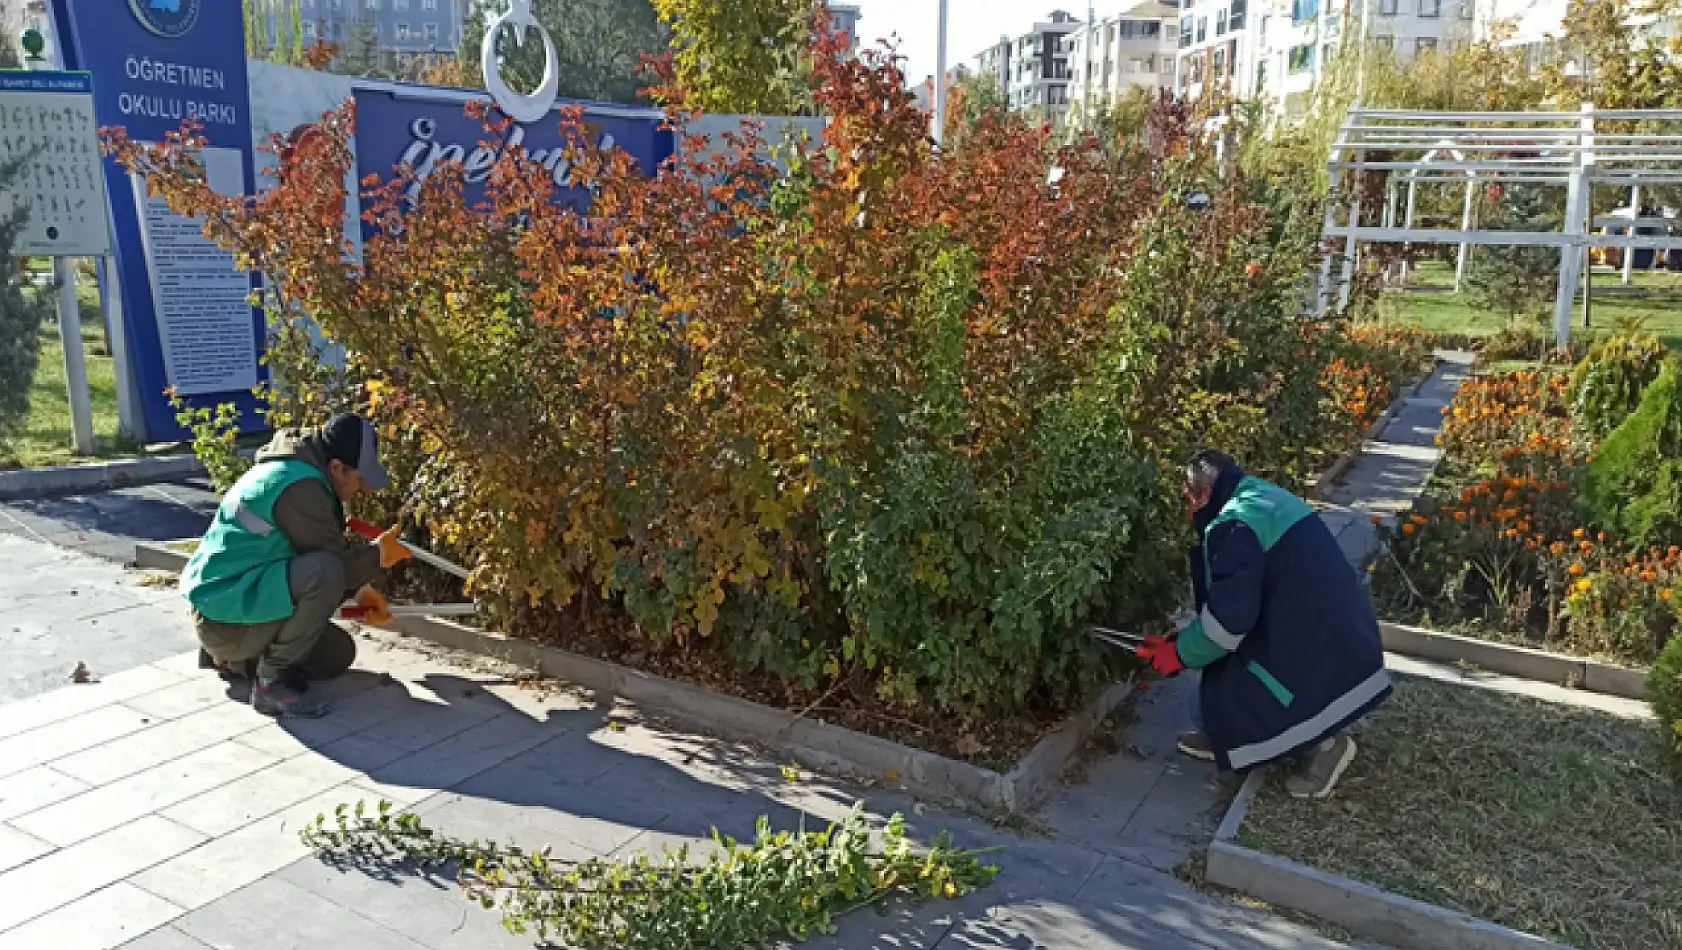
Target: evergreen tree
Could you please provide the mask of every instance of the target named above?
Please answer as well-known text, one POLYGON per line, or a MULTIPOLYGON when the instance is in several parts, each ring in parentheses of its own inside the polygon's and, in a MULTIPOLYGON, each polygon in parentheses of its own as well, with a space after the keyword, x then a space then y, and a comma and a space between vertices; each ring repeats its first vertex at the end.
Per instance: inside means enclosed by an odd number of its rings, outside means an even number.
MULTIPOLYGON (((39 331, 48 312, 48 300, 31 285, 20 258, 15 256, 15 244, 26 220, 26 213, 22 211, 0 219, 0 441, 15 433, 27 415, 30 395, 39 357, 39 331)), ((0 193, 4 193, 21 172, 24 162, 20 160, 0 167, 0 193)))
MULTIPOLYGON (((1522 316, 1538 316, 1553 300, 1557 291, 1560 251, 1553 247, 1521 245, 1503 248, 1488 248, 1474 255, 1465 280, 1468 301, 1475 307, 1504 314, 1512 323, 1522 316)), ((1558 230, 1560 215, 1548 207, 1541 189, 1530 185, 1515 185, 1507 188, 1494 215, 1484 221, 1484 229, 1545 232, 1558 230)))
MULTIPOLYGON (((559 93, 562 97, 628 104, 647 104, 640 95, 649 78, 640 71, 645 57, 662 54, 667 48, 667 31, 660 23, 649 0, 534 0, 531 8, 554 42, 558 61, 559 93)), ((544 67, 544 50, 537 36, 531 34, 524 45, 516 43, 513 29, 503 29, 497 40, 497 51, 503 62, 502 78, 512 88, 526 92, 540 85, 544 67)), ((488 21, 508 9, 508 0, 475 0, 464 26, 458 60, 462 83, 482 88, 481 50, 488 21)))

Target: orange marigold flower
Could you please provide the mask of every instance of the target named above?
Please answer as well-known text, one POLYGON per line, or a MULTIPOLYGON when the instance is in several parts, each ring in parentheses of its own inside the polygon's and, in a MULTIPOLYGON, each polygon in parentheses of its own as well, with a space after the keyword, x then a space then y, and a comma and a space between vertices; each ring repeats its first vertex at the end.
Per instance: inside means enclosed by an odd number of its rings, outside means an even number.
POLYGON ((1569 569, 1569 573, 1574 576, 1581 576, 1586 572, 1586 568, 1580 563, 1573 563, 1569 569))
POLYGON ((1656 581, 1657 577, 1656 571, 1646 570, 1641 573, 1640 578, 1645 582, 1650 583, 1656 581))
POLYGON ((1579 527, 1572 532, 1572 536, 1577 539, 1581 539, 1585 537, 1586 533, 1585 529, 1579 527))
POLYGON ((1463 523, 1467 520, 1468 516, 1467 512, 1463 511, 1456 511, 1454 515, 1456 521, 1463 523))
POLYGON ((1587 593, 1592 590, 1593 584, 1591 580, 1586 578, 1577 582, 1576 587, 1580 592, 1587 593))
POLYGON ((1413 535, 1417 530, 1415 525, 1411 523, 1403 525, 1402 531, 1407 535, 1413 535))
POLYGON ((1661 591, 1660 594, 1661 599, 1667 602, 1671 601, 1673 597, 1673 591, 1667 588, 1661 591))

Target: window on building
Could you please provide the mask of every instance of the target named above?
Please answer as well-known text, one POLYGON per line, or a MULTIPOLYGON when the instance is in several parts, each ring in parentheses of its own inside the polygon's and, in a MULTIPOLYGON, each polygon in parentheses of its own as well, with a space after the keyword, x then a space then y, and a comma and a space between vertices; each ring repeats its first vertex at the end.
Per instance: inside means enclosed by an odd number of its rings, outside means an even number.
POLYGON ((1259 95, 1265 92, 1267 79, 1266 65, 1265 61, 1257 63, 1256 76, 1257 74, 1256 93, 1259 95))
POLYGON ((378 11, 380 8, 380 0, 365 0, 365 6, 367 10, 374 11, 378 11))
POLYGON ((1235 31, 1244 28, 1247 9, 1246 0, 1231 0, 1228 23, 1229 29, 1235 31))
POLYGON ((332 9, 337 10, 342 10, 344 5, 344 0, 331 0, 332 9))
POLYGON ((423 27, 425 40, 437 40, 439 37, 439 25, 436 23, 426 23, 423 27))
POLYGON ((1215 23, 1215 36, 1219 37, 1223 35, 1227 32, 1227 11, 1223 9, 1217 12, 1215 23))
POLYGON ((428 11, 436 11, 438 8, 438 0, 422 0, 422 9, 428 11))
POLYGON ((1196 39, 1198 43, 1204 42, 1207 37, 1207 28, 1208 24, 1207 17, 1199 17, 1197 23, 1196 39))
POLYGON ((399 40, 406 40, 411 38, 411 27, 409 23, 405 22, 399 22, 394 25, 395 38, 399 40))
POLYGON ((1390 16, 1395 16, 1398 12, 1398 0, 1379 0, 1378 9, 1379 15, 1390 16))
POLYGON ((1179 44, 1180 48, 1187 48, 1191 46, 1193 42, 1193 18, 1189 16, 1182 18, 1180 22, 1180 40, 1179 44))
POLYGON ((1415 40, 1415 57, 1435 53, 1438 43, 1437 38, 1422 37, 1415 40))
POLYGON ((1318 0, 1293 0, 1292 13, 1293 23, 1299 24, 1316 20, 1319 14, 1319 5, 1318 0))
POLYGON ((302 23, 302 32, 304 37, 313 39, 316 34, 316 22, 307 20, 302 23))
POLYGON ((1143 24, 1144 31, 1142 35, 1146 38, 1157 38, 1161 36, 1162 28, 1162 24, 1158 21, 1149 21, 1143 24))
POLYGON ((1441 0, 1418 0, 1418 16, 1425 18, 1434 18, 1440 16, 1441 0))
POLYGON ((1392 53, 1395 48, 1395 37, 1388 35, 1377 35, 1372 39, 1377 49, 1386 53, 1392 53))
POLYGON ((1212 78, 1218 80, 1226 77, 1227 59, 1225 49, 1216 49, 1213 53, 1211 70, 1212 78))
POLYGON ((1312 70, 1314 49, 1312 45, 1306 44, 1293 47, 1289 52, 1288 73, 1293 74, 1298 74, 1312 70))
POLYGON ((1460 0, 1459 7, 1459 17, 1463 20, 1471 20, 1474 18, 1475 8, 1474 3, 1470 0, 1460 0))
POLYGON ((409 6, 410 0, 392 0, 392 10, 400 12, 405 12, 409 10, 409 6))
POLYGON ((1200 84, 1203 80, 1204 66, 1204 58, 1202 54, 1197 54, 1189 59, 1189 79, 1192 84, 1200 84))

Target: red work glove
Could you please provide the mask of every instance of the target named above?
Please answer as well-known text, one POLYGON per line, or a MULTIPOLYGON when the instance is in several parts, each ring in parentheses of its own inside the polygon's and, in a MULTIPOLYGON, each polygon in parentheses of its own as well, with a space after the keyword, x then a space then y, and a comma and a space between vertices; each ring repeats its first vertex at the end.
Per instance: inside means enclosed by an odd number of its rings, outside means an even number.
POLYGON ((1166 677, 1172 677, 1186 668, 1178 656, 1176 643, 1154 634, 1146 636, 1143 642, 1136 650, 1136 655, 1149 663, 1157 672, 1166 677))
POLYGON ((361 616, 362 622, 371 626, 382 627, 390 625, 393 620, 387 599, 371 586, 366 586, 360 589, 356 597, 357 605, 364 610, 361 616))

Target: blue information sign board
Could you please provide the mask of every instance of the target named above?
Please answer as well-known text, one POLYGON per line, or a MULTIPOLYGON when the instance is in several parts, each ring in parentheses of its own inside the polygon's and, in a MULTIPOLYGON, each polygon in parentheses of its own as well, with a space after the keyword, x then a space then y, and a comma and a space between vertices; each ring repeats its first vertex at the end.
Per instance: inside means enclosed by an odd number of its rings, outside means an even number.
MULTIPOLYGON (((255 184, 242 4, 234 0, 51 0, 62 66, 93 73, 96 116, 101 125, 124 127, 135 140, 161 141, 189 118, 200 123, 209 148, 217 152, 212 185, 249 194, 255 184), (229 188, 214 181, 218 171, 229 188)), ((192 390, 195 403, 233 402, 242 410, 245 428, 262 428, 248 384, 261 373, 254 363, 262 345, 263 325, 259 312, 248 306, 229 325, 227 302, 241 280, 249 292, 250 279, 217 272, 221 265, 194 247, 178 221, 145 229, 147 211, 118 163, 105 161, 129 364, 138 401, 137 420, 150 441, 174 441, 191 436, 175 420, 164 390, 174 381, 189 377, 202 382, 192 390), (172 259, 181 265, 169 275, 155 274, 146 254, 148 237, 156 247, 167 239, 171 248, 188 248, 172 259), (220 324, 191 297, 195 285, 221 301, 220 324), (218 377, 247 382, 225 390, 206 389, 202 381, 218 377), (160 316, 155 302, 166 300, 166 312, 160 316)))

